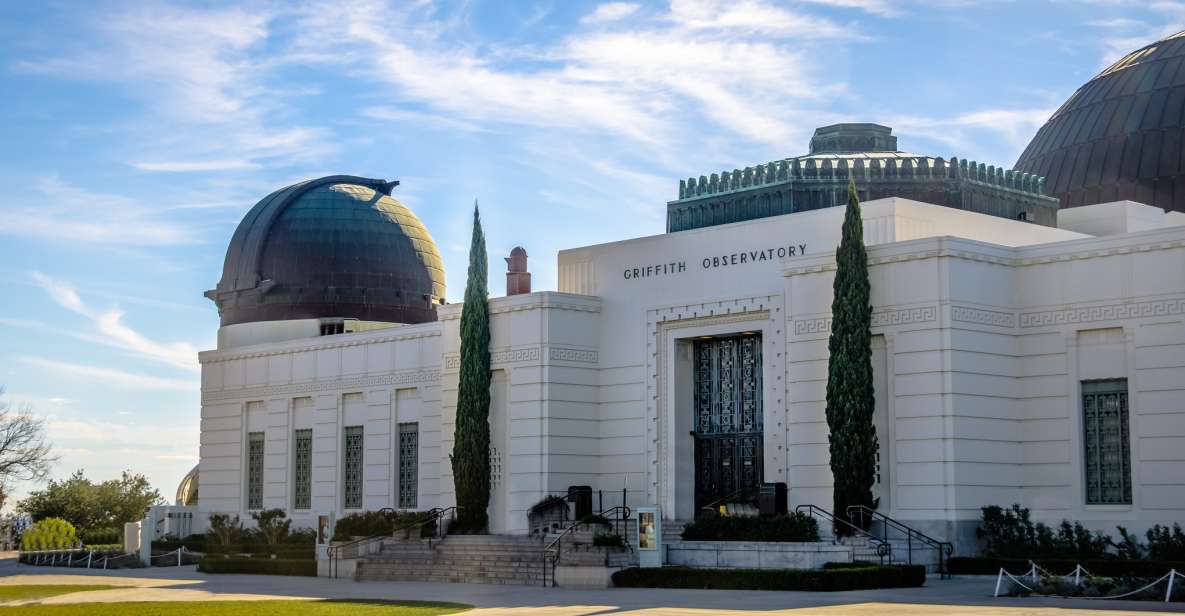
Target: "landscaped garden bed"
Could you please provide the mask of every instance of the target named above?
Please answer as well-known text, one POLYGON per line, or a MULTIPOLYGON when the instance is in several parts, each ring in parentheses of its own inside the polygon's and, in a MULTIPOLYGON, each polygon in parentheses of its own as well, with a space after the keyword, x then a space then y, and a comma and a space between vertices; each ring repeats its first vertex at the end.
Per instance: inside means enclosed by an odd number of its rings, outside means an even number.
POLYGON ((219 574, 229 573, 238 574, 254 574, 316 577, 317 573, 317 561, 312 559, 293 559, 229 557, 211 555, 204 558, 198 563, 198 571, 219 574))
POLYGON ((926 573, 923 565, 899 565, 887 566, 873 565, 817 570, 700 569, 683 567, 633 568, 617 571, 612 577, 614 585, 620 587, 717 589, 754 590, 839 591, 885 588, 920 587, 925 583, 926 573))

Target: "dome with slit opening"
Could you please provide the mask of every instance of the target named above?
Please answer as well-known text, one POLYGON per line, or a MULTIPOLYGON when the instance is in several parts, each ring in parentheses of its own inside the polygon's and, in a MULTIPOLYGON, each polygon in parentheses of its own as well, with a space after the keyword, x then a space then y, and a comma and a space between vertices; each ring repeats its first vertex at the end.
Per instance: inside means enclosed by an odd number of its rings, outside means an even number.
POLYGON ((389 194, 397 182, 341 175, 302 182, 277 190, 258 202, 241 221, 228 246, 221 281, 205 295, 217 304, 222 326, 251 322, 319 318, 340 318, 408 324, 436 321, 436 308, 445 298, 445 279, 441 256, 430 234, 413 212, 389 194))

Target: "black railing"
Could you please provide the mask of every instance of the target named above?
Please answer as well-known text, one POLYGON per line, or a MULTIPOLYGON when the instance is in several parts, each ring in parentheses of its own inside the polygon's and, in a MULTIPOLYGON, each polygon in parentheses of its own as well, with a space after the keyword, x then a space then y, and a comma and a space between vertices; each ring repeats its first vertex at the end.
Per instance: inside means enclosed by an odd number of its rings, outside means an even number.
POLYGON ((876 553, 883 565, 886 558, 892 564, 892 547, 889 542, 880 538, 860 527, 850 522, 837 517, 828 511, 812 504, 804 504, 796 507, 795 512, 800 513, 805 509, 808 515, 813 517, 817 515, 831 522, 836 529, 842 528, 849 531, 854 535, 868 539, 875 545, 876 553))
MULTIPOLYGON (((388 533, 366 537, 335 545, 328 546, 327 555, 329 563, 329 577, 338 578, 342 553, 348 548, 354 548, 355 559, 359 556, 364 545, 368 547, 371 543, 394 537, 401 533, 407 533, 414 529, 422 529, 427 523, 436 522, 431 534, 428 538, 430 550, 434 540, 443 538, 448 529, 441 522, 446 515, 452 521, 458 508, 454 506, 442 508, 433 508, 427 511, 427 515, 422 519, 394 529, 388 533)), ((385 508, 379 512, 391 515, 395 513, 393 509, 385 508)))
POLYGON ((753 501, 757 499, 755 493, 756 488, 750 487, 746 487, 737 490, 727 495, 710 502, 699 508, 700 513, 709 513, 714 514, 718 513, 718 509, 721 505, 725 505, 732 502, 753 501))
MULTIPOLYGON (((577 521, 568 526, 543 548, 541 555, 542 575, 542 582, 545 587, 555 585, 554 573, 556 565, 560 557, 563 539, 573 533, 585 521, 577 521), (551 572, 551 582, 549 585, 548 578, 549 565, 551 572)), ((627 547, 632 549, 628 539, 628 525, 632 510, 626 505, 618 505, 602 511, 596 515, 610 522, 627 547)))
POLYGON ((852 505, 847 508, 847 517, 861 527, 865 527, 865 522, 880 521, 882 533, 882 540, 886 542, 890 540, 889 531, 892 529, 904 534, 907 544, 907 563, 912 565, 912 555, 914 540, 918 541, 930 549, 934 549, 938 556, 938 568, 941 580, 951 577, 947 567, 949 559, 953 554, 953 543, 937 540, 890 517, 874 510, 864 505, 852 505))

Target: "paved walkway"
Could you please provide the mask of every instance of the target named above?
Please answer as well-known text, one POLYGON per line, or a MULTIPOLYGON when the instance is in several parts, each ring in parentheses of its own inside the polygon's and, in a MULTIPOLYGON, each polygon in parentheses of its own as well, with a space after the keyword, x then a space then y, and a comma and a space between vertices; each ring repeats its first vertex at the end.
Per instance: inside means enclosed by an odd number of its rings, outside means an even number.
POLYGON ((968 576, 953 580, 930 579, 924 588, 829 593, 644 589, 574 590, 538 587, 404 582, 361 582, 315 578, 247 575, 208 575, 197 572, 193 566, 105 571, 70 570, 18 565, 12 558, 0 560, 0 584, 102 584, 125 585, 131 588, 70 594, 46 599, 42 603, 145 601, 194 601, 324 598, 391 599, 453 601, 477 606, 472 616, 518 615, 531 616, 598 616, 614 614, 637 616, 698 616, 710 614, 757 616, 772 614, 810 615, 945 616, 1098 616, 1104 614, 1136 614, 1159 611, 1185 613, 1185 604, 1123 601, 1096 601, 1038 598, 991 598, 994 577, 968 576))

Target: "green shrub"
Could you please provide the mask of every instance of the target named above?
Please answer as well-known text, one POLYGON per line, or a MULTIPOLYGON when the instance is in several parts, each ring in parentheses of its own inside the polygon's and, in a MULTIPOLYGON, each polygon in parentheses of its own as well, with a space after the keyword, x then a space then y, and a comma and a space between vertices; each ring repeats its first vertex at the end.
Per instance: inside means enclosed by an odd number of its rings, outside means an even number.
POLYGON ((885 588, 916 587, 924 585, 926 574, 923 565, 878 566, 824 570, 795 570, 695 569, 683 567, 631 568, 615 572, 612 577, 614 585, 620 587, 768 590, 839 591, 885 588))
MULTIPOLYGON (((1125 560, 1111 558, 1092 560, 1068 559, 1035 559, 1038 566, 1056 574, 1068 574, 1080 563, 1089 573, 1099 576, 1114 577, 1158 577, 1173 569, 1180 571, 1185 570, 1185 561, 1125 560)), ((1030 571, 1030 559, 1021 559, 990 557, 952 557, 948 563, 952 574, 973 575, 997 575, 1001 568, 1014 575, 1030 571)))
POLYGON ((210 528, 207 532, 207 543, 224 546, 239 543, 243 535, 242 523, 237 515, 231 516, 224 514, 210 514, 209 521, 210 528))
POLYGON ((198 563, 198 570, 207 573, 261 574, 270 575, 304 576, 315 577, 317 573, 317 564, 315 560, 280 559, 260 558, 227 558, 216 556, 207 556, 198 563))
MULTIPOLYGON (((370 511, 346 515, 336 522, 333 541, 347 541, 354 537, 367 537, 393 534, 394 531, 431 518, 429 512, 397 512, 393 513, 377 511, 370 511)), ((420 526, 420 536, 430 536, 435 533, 435 522, 430 522, 420 526)), ((407 534, 415 531, 408 529, 407 534)))
POLYGON ((686 526, 681 535, 684 540, 693 541, 752 541, 785 542, 818 541, 818 523, 810 516, 796 512, 788 515, 769 517, 703 517, 686 526))
POLYGON ((1179 524, 1174 523, 1171 529, 1157 524, 1146 532, 1148 557, 1153 560, 1168 560, 1185 561, 1185 534, 1179 524))
POLYGON ((258 533, 265 543, 272 546, 282 543, 286 540, 290 532, 292 521, 288 519, 284 510, 276 508, 251 513, 252 517, 256 522, 258 533))
POLYGON ((122 530, 112 527, 110 528, 84 529, 78 532, 78 537, 85 546, 98 545, 122 544, 122 530))
POLYGON ((827 562, 822 567, 823 570, 849 569, 858 568, 863 568, 881 566, 880 564, 870 561, 857 560, 849 562, 827 562))
POLYGON ((1112 540, 1101 532, 1087 530, 1080 522, 1064 520, 1055 528, 1031 521, 1029 510, 1014 503, 1008 510, 998 506, 983 507, 981 523, 975 533, 984 543, 984 555, 1011 558, 1064 558, 1097 559, 1105 556, 1112 540))
POLYGON ((598 533, 593 536, 593 546, 600 547, 625 548, 625 541, 621 536, 615 533, 598 533))
POLYGON ((79 544, 75 528, 72 524, 61 518, 44 518, 34 524, 21 535, 21 546, 23 550, 53 550, 70 548, 79 544))

